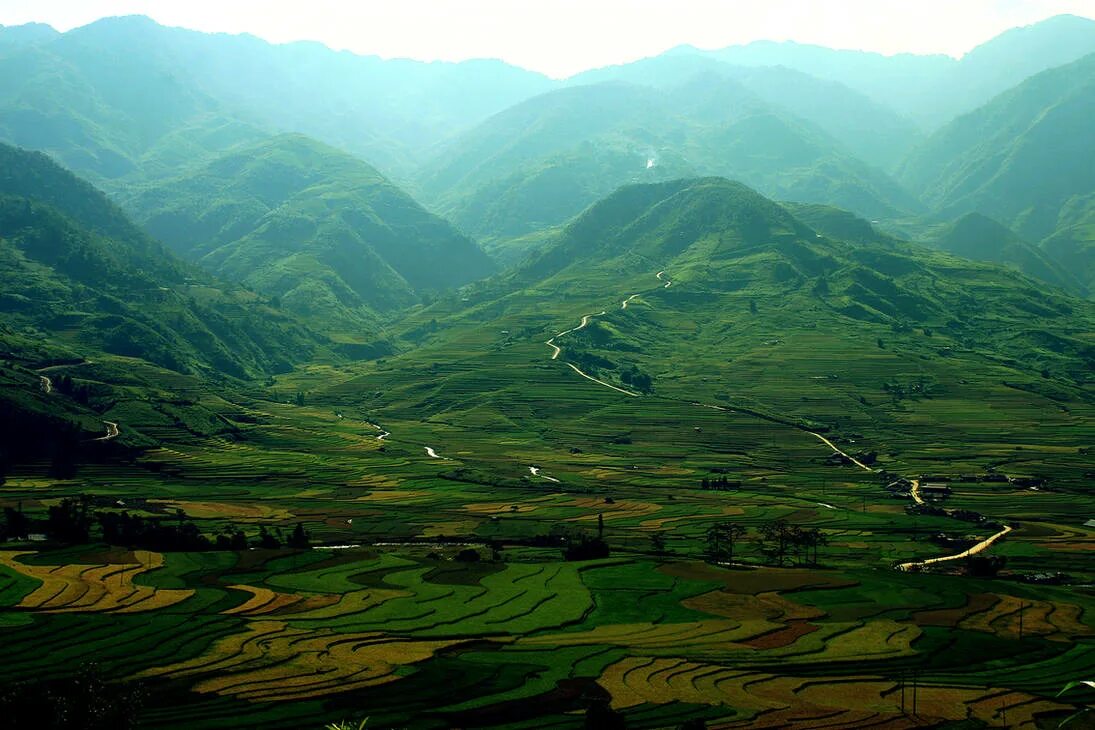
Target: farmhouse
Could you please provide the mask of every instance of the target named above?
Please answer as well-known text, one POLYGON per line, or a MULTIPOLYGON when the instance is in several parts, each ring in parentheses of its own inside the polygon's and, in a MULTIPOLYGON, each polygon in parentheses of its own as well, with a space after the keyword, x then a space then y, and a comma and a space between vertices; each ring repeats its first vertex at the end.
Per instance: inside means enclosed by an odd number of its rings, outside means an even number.
POLYGON ((919 490, 921 495, 926 498, 936 498, 940 499, 945 498, 950 495, 952 490, 947 483, 939 482, 929 482, 921 485, 919 490))

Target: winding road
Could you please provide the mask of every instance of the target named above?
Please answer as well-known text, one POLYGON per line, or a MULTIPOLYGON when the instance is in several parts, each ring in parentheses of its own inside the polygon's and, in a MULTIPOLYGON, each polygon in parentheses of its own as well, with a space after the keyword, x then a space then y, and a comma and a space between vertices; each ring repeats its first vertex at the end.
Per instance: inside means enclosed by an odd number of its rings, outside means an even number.
POLYGON ((436 459, 440 459, 445 458, 438 455, 432 447, 424 447, 427 454, 430 458, 436 459))
POLYGON ((42 389, 46 394, 50 394, 53 390, 52 386, 52 382, 50 378, 46 376, 40 375, 40 384, 42 389))
MULTIPOLYGON (((980 553, 1008 534, 1013 528, 1006 525, 1002 530, 960 553, 917 561, 912 561, 898 565, 899 570, 906 571, 912 568, 962 559, 980 553)), ((848 454, 819 432, 807 431, 841 457, 857 467, 869 473, 876 473, 875 469, 848 454)), ((586 327, 591 317, 605 315, 604 310, 597 315, 584 315, 579 326, 556 335, 544 343, 553 349, 551 359, 556 361, 562 349, 554 343, 557 338, 586 327)), ((568 366, 583 378, 628 396, 639 397, 639 395, 597 379, 583 372, 574 365, 568 362, 568 366)), ((924 501, 920 495, 920 479, 912 479, 911 484, 910 495, 915 505, 925 505, 924 501)), ((696 402, 691 405, 727 412, 733 409, 696 402)), ((665 282, 664 288, 669 288, 672 284, 663 270, 656 273, 657 280, 665 282)), ((541 475, 538 467, 528 467, 532 475, 553 481, 559 481, 549 477, 541 475)), ((640 295, 634 293, 622 302, 622 309, 626 309, 629 303, 640 295)), ((832 505, 825 503, 817 503, 823 507, 829 509, 838 509, 832 505)), ((428 447, 427 452, 436 457, 428 447)))
POLYGON ((91 440, 94 441, 108 441, 117 438, 120 433, 119 428, 117 423, 109 421, 104 421, 106 428, 106 435, 91 440))
POLYGON ((606 311, 603 310, 597 314, 585 315, 581 318, 580 326, 558 333, 544 343, 555 350, 550 358, 553 360, 557 359, 562 349, 554 343, 556 339, 565 335, 582 329, 588 326, 589 322, 592 317, 605 315, 606 311))
POLYGON ((899 570, 906 571, 914 567, 927 565, 956 560, 972 556, 981 552, 986 549, 1013 530, 1012 526, 1005 526, 1001 531, 985 539, 966 550, 957 554, 903 563, 898 566, 899 570))
POLYGON ((910 495, 916 505, 924 505, 925 501, 921 497, 919 492, 920 488, 920 479, 912 479, 911 484, 910 495))

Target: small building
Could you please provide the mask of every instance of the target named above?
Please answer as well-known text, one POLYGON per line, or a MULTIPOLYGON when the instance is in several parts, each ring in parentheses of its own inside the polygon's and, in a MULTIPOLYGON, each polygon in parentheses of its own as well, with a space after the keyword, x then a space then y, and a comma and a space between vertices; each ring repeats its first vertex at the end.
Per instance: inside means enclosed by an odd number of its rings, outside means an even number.
POLYGON ((952 491, 948 484, 940 482, 928 482, 921 485, 919 489, 920 494, 926 498, 945 498, 950 495, 952 491))

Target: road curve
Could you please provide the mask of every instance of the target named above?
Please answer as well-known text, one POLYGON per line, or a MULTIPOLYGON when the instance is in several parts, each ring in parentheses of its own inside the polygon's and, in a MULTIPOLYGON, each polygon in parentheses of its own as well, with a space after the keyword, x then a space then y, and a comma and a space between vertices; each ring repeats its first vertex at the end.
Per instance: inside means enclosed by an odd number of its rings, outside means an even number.
POLYGON ((622 305, 622 309, 625 310, 627 309, 629 303, 631 302, 639 296, 639 294, 631 294, 627 299, 623 300, 622 305))
POLYGON ((665 281, 664 288, 668 288, 672 285, 672 281, 667 278, 668 277, 663 278, 665 274, 665 270, 657 272, 656 277, 659 281, 665 281))
POLYGON ((920 479, 913 479, 911 482, 910 494, 915 504, 924 506, 925 502, 919 494, 920 487, 920 479))
POLYGON ((565 335, 582 329, 588 326, 590 319, 595 316, 602 316, 607 313, 603 310, 597 314, 583 315, 579 326, 559 333, 544 343, 555 350, 550 358, 553 360, 557 359, 562 349, 554 343, 556 339, 565 335))
POLYGON ((376 424, 365 421, 366 425, 376 430, 382 432, 375 438, 379 441, 382 441, 386 438, 391 435, 390 432, 386 431, 380 426, 376 424))
POLYGON ((533 476, 541 478, 554 483, 560 483, 560 480, 556 478, 542 474, 539 467, 532 466, 527 467, 533 476))
POLYGON ((106 435, 91 440, 94 441, 108 441, 117 438, 120 433, 119 428, 117 423, 109 421, 104 421, 104 425, 106 426, 106 435))
POLYGON ((49 394, 53 391, 51 378, 43 375, 40 375, 40 386, 44 393, 49 394))
POLYGON ((1013 530, 1012 526, 1005 526, 1001 531, 976 544, 968 549, 957 554, 904 563, 898 566, 899 570, 906 571, 917 566, 922 566, 966 558, 979 553, 986 549, 1013 530))
POLYGON ((432 447, 424 447, 426 452, 429 457, 435 459, 440 459, 444 457, 439 456, 432 447))

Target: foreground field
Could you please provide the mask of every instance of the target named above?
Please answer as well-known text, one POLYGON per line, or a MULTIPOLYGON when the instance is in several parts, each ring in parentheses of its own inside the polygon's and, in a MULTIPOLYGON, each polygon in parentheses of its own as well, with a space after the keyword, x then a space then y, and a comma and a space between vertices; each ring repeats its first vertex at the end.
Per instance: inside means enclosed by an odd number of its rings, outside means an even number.
POLYGON ((1034 588, 951 577, 821 569, 724 570, 693 561, 623 556, 577 564, 560 562, 554 550, 503 550, 502 560, 467 564, 447 560, 453 551, 422 548, 391 552, 372 549, 149 554, 72 551, 62 554, 4 554, 5 678, 57 675, 73 664, 93 660, 114 675, 143 680, 152 691, 145 718, 151 727, 319 727, 321 720, 369 714, 371 726, 580 726, 588 703, 603 698, 634 727, 660 727, 699 717, 722 726, 914 727, 968 719, 990 726, 1041 727, 1070 707, 1051 699, 1062 676, 1090 676, 1095 669, 1089 599, 1057 588, 1034 588))

